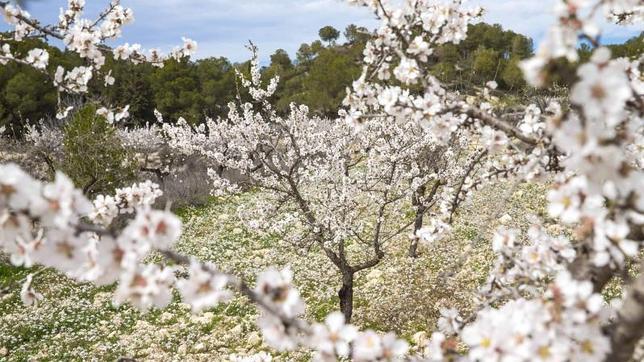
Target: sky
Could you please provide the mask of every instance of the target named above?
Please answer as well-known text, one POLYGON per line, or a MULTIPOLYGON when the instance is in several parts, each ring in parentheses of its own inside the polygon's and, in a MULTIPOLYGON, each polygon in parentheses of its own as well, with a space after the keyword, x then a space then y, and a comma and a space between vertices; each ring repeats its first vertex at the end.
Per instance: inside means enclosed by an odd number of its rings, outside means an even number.
MULTIPOLYGON (((122 0, 122 4, 134 10, 135 22, 125 28, 123 36, 117 43, 141 43, 145 49, 159 48, 166 52, 181 43, 181 37, 185 36, 198 41, 199 48, 196 58, 223 56, 233 61, 244 61, 250 57, 244 46, 250 39, 259 47, 261 58, 265 61, 277 48, 285 49, 293 58, 300 44, 318 39, 318 29, 329 24, 341 30, 351 23, 373 29, 378 23, 367 9, 351 6, 341 0, 122 0)), ((552 8, 556 0, 469 0, 468 6, 480 5, 487 9, 483 21, 500 24, 505 28, 531 36, 537 45, 552 20, 552 8)), ((49 23, 56 22, 59 8, 65 6, 67 0, 30 0, 26 9, 35 17, 49 23)), ((628 28, 605 25, 604 43, 619 42, 639 33, 640 29, 633 27, 628 28)), ((109 0, 87 0, 87 16, 96 15, 109 0)), ((7 26, 0 26, 0 30, 6 30, 7 26)))

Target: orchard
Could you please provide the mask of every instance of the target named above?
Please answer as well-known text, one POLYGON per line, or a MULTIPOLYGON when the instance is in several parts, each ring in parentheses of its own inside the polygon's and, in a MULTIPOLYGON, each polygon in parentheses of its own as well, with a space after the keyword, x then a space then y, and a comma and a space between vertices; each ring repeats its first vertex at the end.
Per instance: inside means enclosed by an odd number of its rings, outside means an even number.
MULTIPOLYGON (((635 361, 644 358, 644 277, 641 272, 644 230, 644 83, 641 51, 636 57, 618 57, 601 42, 600 19, 619 24, 643 24, 644 6, 639 0, 558 0, 544 40, 518 66, 531 94, 516 106, 499 102, 499 83, 493 78, 469 93, 443 83, 434 72, 438 54, 467 40, 469 26, 479 21, 484 11, 459 0, 347 0, 351 5, 369 8, 380 23, 364 45, 359 74, 349 86, 335 116, 320 115, 305 104, 292 103, 284 111, 275 103, 281 77, 263 71, 256 45, 247 45, 250 62, 235 69, 236 96, 223 116, 198 120, 174 119, 157 110, 146 125, 130 125, 130 104, 109 104, 93 90, 120 84, 111 68, 117 60, 135 68, 188 62, 198 49, 197 42, 184 37, 168 54, 136 44, 113 45, 134 19, 134 11, 113 0, 96 19, 84 18, 85 0, 70 0, 55 24, 44 24, 14 3, 0 2, 4 19, 13 29, 1 39, 0 63, 18 63, 42 74, 57 91, 57 108, 51 124, 28 125, 21 140, 11 140, 6 127, 0 148, 21 142, 47 177, 34 173, 35 168, 2 160, 0 167, 0 262, 29 273, 0 290, 10 298, 19 297, 24 315, 34 312, 47 300, 40 279, 43 271, 53 271, 80 283, 109 289, 114 306, 130 305, 144 314, 162 310, 179 298, 197 316, 241 297, 256 308, 255 325, 266 347, 233 357, 213 352, 208 359, 248 361, 296 360, 288 354, 298 350, 304 361, 635 361), (484 208, 505 197, 500 190, 516 186, 537 188, 544 201, 542 214, 530 215, 522 225, 504 222, 481 241, 490 254, 463 311, 457 305, 430 305, 439 311, 435 325, 425 325, 414 337, 364 324, 363 279, 401 259, 400 270, 418 265, 451 241, 472 200, 497 190, 484 208), (310 314, 309 293, 296 288, 298 275, 287 263, 249 272, 189 254, 176 247, 189 220, 174 213, 180 191, 191 195, 202 184, 216 200, 261 195, 236 209, 241 228, 276 241, 266 248, 297 254, 301 268, 315 269, 323 262, 332 278, 332 302, 324 313, 310 314), (50 62, 48 49, 17 47, 34 39, 55 40, 80 59, 74 67, 50 62), (205 177, 191 184, 185 166, 198 161, 205 177), (561 94, 557 81, 573 79, 561 94)), ((472 250, 462 248, 451 256, 451 269, 440 270, 442 279, 474 265, 466 261, 472 250)), ((406 295, 410 286, 381 280, 376 288, 384 294, 406 295)), ((438 280, 431 289, 418 291, 428 297, 450 283, 438 280)), ((324 33, 330 48, 339 34, 332 27, 324 33)), ((401 307, 413 309, 418 300, 403 299, 401 307)), ((517 218, 510 208, 505 219, 517 218)), ((12 357, 10 347, 0 359, 12 357)))

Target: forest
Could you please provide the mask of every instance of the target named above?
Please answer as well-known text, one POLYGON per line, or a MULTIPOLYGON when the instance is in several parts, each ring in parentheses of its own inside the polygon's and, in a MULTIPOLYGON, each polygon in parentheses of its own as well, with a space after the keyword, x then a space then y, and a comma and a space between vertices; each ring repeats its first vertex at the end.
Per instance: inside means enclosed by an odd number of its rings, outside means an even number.
MULTIPOLYGON (((205 117, 216 118, 227 114, 227 104, 235 99, 239 89, 235 84, 235 69, 248 69, 248 64, 234 64, 224 57, 193 60, 168 60, 162 69, 149 64, 134 65, 124 60, 107 60, 114 78, 121 80, 108 89, 91 81, 89 85, 91 97, 100 99, 108 105, 129 104, 131 117, 128 121, 132 126, 141 126, 153 118, 155 108, 172 120, 182 117, 192 124, 200 123, 205 117)), ((367 29, 349 24, 341 35, 344 42, 339 42, 340 31, 332 27, 320 28, 320 39, 301 45, 293 60, 284 50, 279 49, 270 56, 270 63, 261 68, 266 77, 280 76, 281 80, 275 96, 275 105, 284 113, 292 102, 308 105, 313 113, 322 116, 335 116, 346 94, 346 89, 360 75, 362 52, 371 35, 367 29)), ((496 80, 501 91, 518 103, 525 102, 534 92, 525 82, 517 63, 532 55, 534 44, 530 38, 504 29, 498 24, 477 23, 469 25, 467 38, 459 44, 445 44, 439 47, 433 55, 431 73, 449 88, 472 94, 476 87, 483 87, 488 80, 496 80)), ((57 111, 57 96, 55 87, 48 84, 46 76, 22 64, 8 63, 0 67, 0 126, 4 126, 19 138, 24 126, 53 118, 57 111)), ((37 47, 49 50, 51 64, 73 66, 82 64, 81 58, 72 51, 62 51, 39 40, 35 39, 18 43, 8 42, 18 51, 37 47)), ((643 53, 644 33, 621 44, 609 46, 615 55, 633 58, 643 53)), ((570 86, 572 79, 558 79, 557 87, 562 90, 570 86)), ((581 46, 580 57, 590 58, 590 50, 581 46)), ((561 65, 575 67, 562 60, 561 65)))

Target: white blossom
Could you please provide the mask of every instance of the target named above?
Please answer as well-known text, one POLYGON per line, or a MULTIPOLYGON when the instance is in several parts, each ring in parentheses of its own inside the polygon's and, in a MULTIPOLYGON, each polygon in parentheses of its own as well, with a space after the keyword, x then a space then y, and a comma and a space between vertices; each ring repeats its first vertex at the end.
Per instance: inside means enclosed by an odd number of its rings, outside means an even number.
POLYGON ((215 266, 210 263, 202 264, 194 262, 189 266, 189 279, 180 279, 177 283, 177 287, 181 293, 183 300, 191 305, 193 312, 199 312, 207 308, 213 307, 222 302, 226 302, 232 297, 232 293, 225 288, 230 280, 224 273, 217 274, 215 266))

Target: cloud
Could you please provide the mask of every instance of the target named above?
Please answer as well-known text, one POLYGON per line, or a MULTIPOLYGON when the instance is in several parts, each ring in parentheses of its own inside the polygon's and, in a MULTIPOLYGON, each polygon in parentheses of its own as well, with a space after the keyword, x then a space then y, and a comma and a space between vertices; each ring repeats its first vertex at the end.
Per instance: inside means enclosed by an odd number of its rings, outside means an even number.
MULTIPOLYGON (((285 49, 293 57, 302 42, 310 42, 318 38, 318 29, 329 24, 341 30, 352 23, 374 29, 378 23, 367 9, 350 6, 343 0, 122 0, 122 4, 134 10, 136 21, 124 30, 124 37, 117 42, 141 43, 147 48, 160 48, 166 51, 179 44, 183 35, 192 38, 199 43, 198 57, 224 56, 234 61, 248 60, 249 55, 244 46, 249 39, 258 45, 264 61, 278 48, 285 49)), ((547 28, 553 22, 552 11, 555 0, 470 0, 468 4, 484 6, 487 10, 483 21, 502 24, 504 28, 530 36, 538 43, 542 39, 547 28)), ((31 1, 29 10, 34 16, 49 22, 56 21, 59 8, 65 5, 66 0, 31 1)), ((638 29, 606 26, 606 42, 619 41, 638 33, 638 29)), ((98 14, 106 0, 88 0, 88 16, 98 14)))

